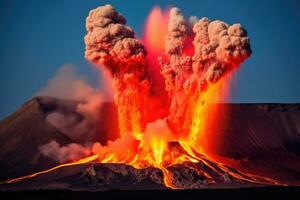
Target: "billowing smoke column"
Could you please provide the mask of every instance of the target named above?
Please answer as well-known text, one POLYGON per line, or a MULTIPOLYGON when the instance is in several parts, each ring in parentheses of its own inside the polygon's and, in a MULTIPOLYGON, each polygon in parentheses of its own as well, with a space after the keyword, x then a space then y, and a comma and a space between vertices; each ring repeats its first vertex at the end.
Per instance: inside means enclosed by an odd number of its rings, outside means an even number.
MULTIPOLYGON (((149 116, 155 115, 161 108, 157 102, 167 101, 168 96, 153 92, 158 89, 153 89, 158 83, 152 77, 156 70, 152 70, 152 64, 146 56, 146 50, 139 40, 135 39, 133 30, 127 26, 125 18, 114 10, 110 4, 91 10, 86 20, 87 34, 85 38, 86 48, 85 55, 88 60, 99 66, 104 66, 113 77, 114 97, 118 110, 120 138, 114 141, 109 141, 105 147, 96 142, 91 148, 91 153, 98 155, 99 162, 118 162, 131 164, 136 167, 157 166, 163 169, 164 173, 168 173, 165 166, 185 161, 195 162, 196 155, 194 151, 199 152, 191 138, 199 138, 199 125, 199 115, 205 118, 207 113, 199 112, 199 108, 204 108, 205 97, 211 90, 212 86, 221 80, 224 76, 242 63, 251 53, 249 42, 246 31, 239 24, 229 25, 220 21, 211 21, 206 18, 199 20, 195 18, 187 22, 178 8, 172 8, 169 13, 168 30, 165 39, 165 54, 155 63, 160 66, 160 70, 154 76, 163 76, 171 105, 167 104, 169 112, 166 116, 160 116, 150 120, 149 116), (184 151, 179 150, 181 145, 184 151)), ((154 51, 149 44, 149 52, 154 51)))
POLYGON ((138 133, 141 132, 142 126, 146 124, 145 120, 147 113, 145 105, 147 105, 147 99, 150 87, 147 75, 147 71, 145 62, 146 50, 139 40, 134 38, 135 33, 130 27, 126 25, 126 19, 121 15, 110 5, 106 5, 90 11, 89 15, 86 20, 87 35, 85 37, 85 41, 86 47, 85 56, 88 60, 100 65, 104 65, 110 72, 113 77, 115 93, 114 98, 118 108, 119 122, 119 127, 121 135, 129 131, 138 133))
MULTIPOLYGON (((74 143, 64 146, 54 141, 39 147, 41 154, 62 163, 70 161, 71 163, 63 164, 47 170, 8 181, 8 183, 16 182, 63 167, 95 161, 103 163, 123 163, 131 165, 137 168, 156 167, 162 170, 164 184, 171 188, 195 188, 206 186, 211 183, 221 183, 214 177, 221 177, 226 182, 236 179, 253 183, 267 184, 279 184, 271 179, 243 173, 232 169, 220 163, 211 161, 203 149, 203 144, 196 141, 206 129, 200 129, 206 122, 204 118, 208 118, 206 98, 211 95, 216 96, 220 91, 216 85, 224 83, 220 80, 227 74, 236 68, 251 55, 251 50, 247 34, 240 24, 229 25, 221 21, 211 21, 207 18, 198 19, 193 17, 187 22, 178 8, 170 8, 168 22, 168 31, 163 29, 162 33, 166 32, 165 41, 165 54, 154 63, 152 59, 162 52, 160 37, 157 44, 148 46, 150 56, 146 57, 146 50, 139 40, 135 39, 133 30, 127 26, 125 18, 114 10, 110 4, 91 10, 86 20, 87 34, 85 38, 86 47, 85 58, 99 66, 104 66, 110 73, 113 79, 114 98, 118 111, 120 137, 113 141, 109 141, 104 145, 98 142, 82 145, 74 143), (198 182, 186 185, 182 180, 187 176, 198 182), (169 111, 167 116, 158 114, 160 110, 166 110, 157 105, 168 107, 169 111), (164 84, 155 77, 163 75, 166 87, 156 87, 164 84), (175 165, 184 163, 182 176, 175 165), (167 104, 158 104, 159 101, 167 101, 167 104), (159 71, 153 67, 161 67, 159 71), (169 94, 170 106, 167 99, 169 94)), ((74 88, 70 93, 80 99, 88 101, 80 104, 75 110, 85 118, 79 126, 74 126, 74 120, 60 113, 53 113, 48 120, 55 127, 63 132, 75 131, 78 137, 77 130, 83 130, 90 131, 89 125, 95 123, 97 111, 101 105, 102 99, 93 88, 88 87, 83 80, 73 80, 72 75, 69 81, 74 88), (87 92, 77 94, 82 89, 87 92)), ((45 90, 57 93, 57 88, 61 89, 56 83, 61 78, 65 78, 67 74, 63 73, 63 76, 53 79, 45 90)), ((160 9, 156 10, 158 17, 152 19, 162 19, 161 23, 165 25, 164 14, 160 13, 160 9)), ((67 93, 62 89, 62 94, 67 93)), ((163 34, 155 34, 159 37, 163 34)))
POLYGON ((161 61, 161 73, 165 79, 165 87, 168 92, 171 99, 170 113, 168 119, 171 126, 175 133, 180 133, 180 135, 185 135, 189 133, 191 126, 196 105, 201 95, 207 90, 209 86, 218 82, 224 75, 238 66, 251 55, 251 50, 249 40, 246 32, 240 24, 229 25, 219 20, 211 21, 207 18, 203 18, 199 21, 187 22, 178 8, 171 8, 168 28, 168 33, 165 42, 165 51, 168 57, 166 61, 161 61), (193 42, 194 48, 194 55, 189 55, 188 51, 190 38, 194 38, 193 42))
MULTIPOLYGON (((51 157, 60 162, 67 160, 78 160, 78 157, 92 155, 87 160, 79 162, 89 162, 91 158, 102 163, 126 163, 138 168, 153 166, 162 169, 165 185, 173 188, 171 174, 166 167, 186 161, 196 163, 200 161, 208 163, 203 150, 204 143, 198 143, 201 134, 207 130, 207 119, 211 110, 206 101, 209 96, 217 96, 220 91, 216 86, 223 84, 224 76, 236 68, 251 55, 250 42, 246 32, 240 24, 229 25, 219 20, 211 21, 207 18, 198 19, 193 16, 188 22, 178 8, 169 9, 169 18, 165 21, 165 15, 161 13, 159 9, 154 10, 158 15, 152 19, 163 19, 158 23, 164 27, 168 20, 168 30, 162 30, 162 33, 166 33, 164 42, 165 50, 161 48, 162 34, 154 34, 159 37, 154 46, 149 44, 149 38, 145 39, 150 56, 146 57, 146 50, 140 41, 136 39, 133 30, 127 26, 125 18, 121 15, 109 4, 90 11, 86 21, 87 34, 85 38, 86 49, 85 56, 88 60, 108 70, 113 79, 114 98, 118 111, 118 117, 120 137, 114 141, 109 141, 104 145, 97 142, 86 146, 73 144, 62 148, 58 143, 52 142, 40 147, 41 154, 51 157), (168 110, 167 114, 158 114, 161 110, 168 110), (163 77, 163 82, 156 77, 163 77), (162 57, 156 58, 159 54, 162 57)), ((240 178, 240 174, 230 174, 240 178)), ((149 23, 146 30, 153 25, 149 23)), ((219 122, 212 121, 214 126, 219 122)), ((145 33, 146 37, 152 35, 145 33)))

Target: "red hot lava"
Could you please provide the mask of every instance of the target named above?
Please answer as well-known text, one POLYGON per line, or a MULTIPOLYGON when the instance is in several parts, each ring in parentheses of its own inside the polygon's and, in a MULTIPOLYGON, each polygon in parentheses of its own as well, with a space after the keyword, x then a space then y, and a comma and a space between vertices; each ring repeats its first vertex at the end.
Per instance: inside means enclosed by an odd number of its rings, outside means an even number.
MULTIPOLYGON (((99 143, 94 144, 92 149, 93 155, 77 162, 65 164, 58 167, 94 161, 102 163, 122 163, 131 165, 137 168, 143 168, 151 166, 158 167, 164 172, 164 184, 171 188, 177 188, 172 181, 172 176, 167 169, 168 166, 185 162, 202 162, 211 167, 207 159, 209 155, 204 148, 209 140, 211 127, 221 124, 215 121, 213 116, 218 113, 218 105, 211 102, 217 102, 226 95, 229 90, 230 75, 245 60, 251 55, 250 41, 244 28, 239 24, 230 25, 218 20, 212 21, 207 18, 186 20, 178 8, 171 8, 164 12, 158 7, 154 8, 147 19, 143 41, 136 39, 134 32, 126 23, 126 19, 109 4, 90 11, 86 21, 87 34, 85 38, 86 49, 85 57, 98 66, 108 69, 113 79, 113 86, 115 90, 114 100, 118 110, 119 132, 120 138, 114 141, 109 141, 107 145, 103 146, 99 143)), ((278 184, 270 179, 243 174, 228 170, 226 166, 218 163, 218 168, 238 179, 261 183, 278 184)), ((24 178, 11 180, 13 182, 29 177, 24 178)))
POLYGON ((179 8, 172 8, 164 13, 157 7, 153 9, 147 21, 144 40, 147 48, 138 40, 134 38, 134 33, 131 28, 127 26, 125 18, 116 11, 109 4, 91 11, 87 19, 87 34, 85 38, 86 48, 86 58, 91 61, 110 70, 116 91, 115 100, 118 110, 120 128, 120 139, 105 146, 98 145, 94 149, 94 153, 99 154, 100 160, 108 162, 121 162, 130 163, 137 167, 153 166, 163 166, 167 164, 174 164, 183 160, 190 160, 188 156, 178 155, 174 157, 168 149, 168 143, 175 141, 185 147, 187 152, 194 149, 203 153, 201 146, 202 135, 206 132, 206 119, 210 111, 214 110, 207 102, 219 99, 222 86, 228 87, 229 85, 223 77, 231 72, 241 64, 251 53, 249 41, 247 34, 240 24, 229 25, 220 21, 211 21, 206 18, 196 21, 186 21, 179 8), (165 117, 153 115, 153 111, 167 109, 168 111, 165 117), (165 104, 167 97, 169 101, 168 108, 164 108, 165 104), (119 150, 113 147, 116 143, 119 150), (128 152, 124 153, 125 148, 128 152))

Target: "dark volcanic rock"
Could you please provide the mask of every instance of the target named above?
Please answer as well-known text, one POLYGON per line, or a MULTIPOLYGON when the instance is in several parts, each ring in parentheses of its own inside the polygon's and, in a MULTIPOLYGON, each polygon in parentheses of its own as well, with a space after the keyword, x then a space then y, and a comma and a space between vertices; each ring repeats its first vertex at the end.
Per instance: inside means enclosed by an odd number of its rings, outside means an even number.
MULTIPOLYGON (((13 190, 20 190, 61 189, 77 190, 88 191, 121 190, 168 189, 164 184, 163 170, 157 168, 151 167, 143 169, 139 169, 123 164, 113 164, 90 163, 84 164, 63 167, 55 170, 38 176, 15 183, 5 184, 0 185, 0 191, 13 190)), ((221 173, 217 173, 202 163, 194 163, 186 162, 186 163, 175 165, 167 168, 172 178, 172 187, 183 189, 189 189, 231 187, 230 188, 256 186, 262 186, 262 184, 253 184, 249 182, 235 179, 235 178, 219 169, 221 173)))
POLYGON ((89 188, 92 184, 97 190, 118 189, 143 189, 147 188, 152 189, 161 189, 165 188, 163 181, 163 174, 161 170, 154 168, 136 169, 130 166, 122 164, 92 164, 85 168, 83 172, 81 172, 80 178, 78 181, 78 188, 84 184, 86 184, 89 188))
POLYGON ((163 183, 163 174, 161 170, 156 168, 136 169, 130 166, 122 164, 111 164, 91 163, 83 164, 72 166, 64 167, 17 183, 0 185, 0 190, 17 190, 21 188, 24 190, 49 189, 69 189, 74 190, 95 191, 99 191, 115 189, 127 190, 148 189, 166 189, 163 183))

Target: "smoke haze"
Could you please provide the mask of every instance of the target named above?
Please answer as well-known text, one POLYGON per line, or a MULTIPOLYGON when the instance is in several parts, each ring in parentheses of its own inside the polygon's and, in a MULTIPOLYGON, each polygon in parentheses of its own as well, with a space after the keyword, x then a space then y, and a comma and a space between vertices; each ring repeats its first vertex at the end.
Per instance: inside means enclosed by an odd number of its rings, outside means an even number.
POLYGON ((76 108, 76 114, 72 113, 68 114, 60 112, 52 112, 46 116, 46 121, 47 121, 61 132, 65 134, 70 138, 75 141, 82 142, 87 141, 91 139, 95 133, 95 125, 98 121, 99 111, 104 98, 101 92, 98 88, 94 88, 87 83, 85 77, 77 75, 74 68, 70 65, 66 65, 59 69, 54 77, 49 80, 48 84, 37 93, 37 95, 44 96, 51 96, 63 99, 68 99, 75 100, 79 101, 79 102, 76 108))

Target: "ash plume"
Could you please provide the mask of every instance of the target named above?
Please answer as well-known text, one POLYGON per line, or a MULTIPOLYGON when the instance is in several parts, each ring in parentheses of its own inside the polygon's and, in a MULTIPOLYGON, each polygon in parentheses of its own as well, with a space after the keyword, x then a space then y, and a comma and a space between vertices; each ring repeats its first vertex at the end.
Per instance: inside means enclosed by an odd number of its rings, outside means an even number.
POLYGON ((169 19, 168 33, 165 40, 165 52, 168 58, 164 60, 160 59, 161 73, 165 79, 165 88, 168 92, 171 100, 170 111, 168 118, 169 123, 176 132, 183 132, 187 134, 190 126, 196 102, 201 94, 205 92, 209 86, 216 83, 230 71, 237 67, 251 55, 250 41, 244 28, 239 24, 228 25, 224 22, 218 20, 212 21, 205 17, 199 20, 193 16, 190 21, 186 21, 178 8, 171 8, 169 19), (190 55, 184 50, 188 43, 190 38, 193 38, 194 54, 190 55), (192 27, 192 32, 189 28, 192 27))
POLYGON ((210 83, 214 83, 218 81, 228 71, 239 65, 251 55, 250 41, 244 28, 239 24, 229 25, 219 20, 211 21, 207 18, 203 18, 194 25, 193 30, 195 34, 195 38, 193 43, 195 47, 195 53, 193 57, 193 68, 194 72, 201 72, 204 80, 210 83))
MULTIPOLYGON (((86 59, 93 63, 98 67, 102 67, 111 73, 114 94, 114 101, 117 107, 120 138, 114 141, 110 141, 104 146, 99 143, 95 143, 87 150, 99 156, 99 161, 108 162, 121 162, 130 163, 134 160, 138 166, 144 166, 159 165, 163 163, 163 157, 169 142, 178 142, 182 139, 188 138, 194 119, 197 105, 205 101, 204 95, 211 86, 217 83, 229 72, 236 68, 251 55, 250 42, 246 32, 240 24, 229 25, 219 20, 212 21, 207 18, 199 19, 192 16, 189 21, 185 19, 179 8, 170 8, 168 27, 168 32, 165 38, 165 54, 159 60, 160 72, 165 80, 165 89, 171 102, 167 118, 157 117, 150 120, 149 116, 159 109, 156 102, 165 101, 166 98, 155 94, 149 71, 150 66, 146 58, 147 54, 145 48, 139 40, 135 38, 135 33, 126 23, 126 19, 110 5, 104 5, 90 11, 86 21, 86 27, 87 33, 84 39, 86 45, 85 54, 86 59), (152 155, 151 159, 145 159, 148 155, 152 155)), ((68 121, 55 112, 49 120, 58 127, 60 121, 68 121)), ((90 110, 82 108, 81 112, 88 114, 90 110)), ((62 148, 55 144, 54 145, 57 152, 62 148)), ((78 147, 80 153, 85 148, 78 147)), ((52 153, 45 153, 42 155, 52 155, 52 153)), ((93 111, 98 110, 94 106, 93 111)))
POLYGON ((128 26, 126 24, 126 19, 120 14, 110 5, 107 5, 91 10, 86 20, 87 35, 85 37, 86 50, 85 51, 85 57, 90 61, 100 66, 102 65, 110 71, 113 78, 113 86, 115 90, 114 100, 118 107, 119 124, 120 134, 130 131, 140 132, 145 122, 147 110, 143 105, 146 105, 148 100, 150 86, 147 74, 147 70, 145 61, 146 51, 144 47, 140 41, 134 38, 135 34, 133 30, 128 26))
POLYGON ((187 23, 184 18, 181 12, 178 8, 172 8, 170 11, 170 16, 168 26, 168 35, 166 36, 165 47, 166 53, 170 55, 170 56, 181 55, 184 46, 184 42, 186 38, 188 32, 188 28, 187 23))
POLYGON ((87 35, 85 37, 85 42, 86 46, 85 57, 89 60, 99 65, 103 64, 110 70, 113 75, 120 74, 123 72, 135 71, 136 70, 142 73, 145 70, 141 64, 145 58, 146 52, 144 47, 139 40, 134 38, 135 34, 133 30, 128 26, 126 24, 126 19, 120 14, 110 5, 105 5, 92 10, 90 12, 86 20, 87 35))

